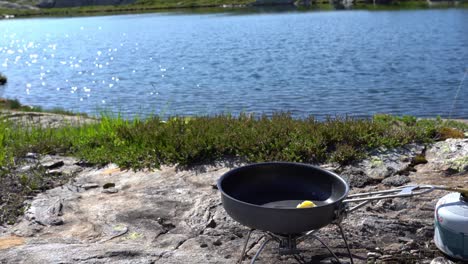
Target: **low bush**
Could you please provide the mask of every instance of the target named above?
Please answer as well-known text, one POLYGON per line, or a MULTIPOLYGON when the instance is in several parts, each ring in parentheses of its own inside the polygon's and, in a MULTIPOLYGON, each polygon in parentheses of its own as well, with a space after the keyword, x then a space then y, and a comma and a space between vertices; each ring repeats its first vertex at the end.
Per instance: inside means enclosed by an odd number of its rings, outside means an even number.
POLYGON ((103 116, 98 124, 88 124, 77 127, 70 126, 58 128, 48 128, 13 126, 3 122, 0 126, 0 152, 5 154, 0 160, 0 164, 6 164, 11 158, 24 156, 27 152, 46 153, 58 153, 66 155, 73 155, 95 164, 117 163, 120 167, 133 169, 156 168, 163 164, 173 164, 188 165, 207 162, 228 157, 238 157, 252 162, 273 161, 271 160, 315 163, 332 162, 347 164, 363 158, 368 151, 380 147, 392 148, 415 142, 428 143, 440 138, 441 131, 451 131, 442 120, 420 120, 383 115, 376 116, 371 119, 359 119, 343 117, 330 118, 320 122, 311 117, 304 119, 295 119, 286 113, 279 113, 272 116, 255 116, 243 114, 238 116, 226 115, 187 118, 174 117, 164 121, 157 117, 146 119, 125 120, 120 117, 103 116))

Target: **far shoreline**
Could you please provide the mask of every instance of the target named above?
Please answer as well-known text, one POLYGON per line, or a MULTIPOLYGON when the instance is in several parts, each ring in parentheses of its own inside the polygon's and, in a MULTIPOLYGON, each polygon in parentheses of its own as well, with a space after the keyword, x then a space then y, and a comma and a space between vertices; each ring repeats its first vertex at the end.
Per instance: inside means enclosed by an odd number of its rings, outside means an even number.
POLYGON ((214 4, 216 3, 181 5, 133 5, 111 6, 88 6, 65 8, 16 9, 4 9, 0 8, 0 20, 4 19, 27 18, 52 18, 97 16, 118 15, 144 14, 159 13, 188 14, 205 14, 228 13, 238 13, 242 14, 259 13, 294 12, 328 11, 349 10, 374 11, 424 10, 460 8, 463 9, 468 8, 468 1, 444 1, 429 3, 425 1, 406 1, 404 2, 396 2, 387 4, 357 3, 347 7, 340 5, 336 5, 329 3, 320 2, 309 5, 280 5, 268 4, 256 5, 251 3, 231 4, 214 4))

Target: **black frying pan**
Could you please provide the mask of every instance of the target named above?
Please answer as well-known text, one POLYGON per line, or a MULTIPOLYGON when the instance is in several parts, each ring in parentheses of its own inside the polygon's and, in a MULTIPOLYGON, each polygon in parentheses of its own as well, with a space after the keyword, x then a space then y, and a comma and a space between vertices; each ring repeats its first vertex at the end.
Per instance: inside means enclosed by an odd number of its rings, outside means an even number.
POLYGON ((281 234, 298 234, 323 227, 333 222, 338 217, 337 213, 348 193, 349 188, 346 182, 336 174, 311 165, 298 163, 273 162, 269 163, 258 163, 234 169, 224 174, 218 181, 218 187, 221 192, 223 205, 227 213, 235 220, 242 224, 251 228, 281 234), (311 200, 318 206, 311 208, 297 209, 296 206, 304 200, 311 200))

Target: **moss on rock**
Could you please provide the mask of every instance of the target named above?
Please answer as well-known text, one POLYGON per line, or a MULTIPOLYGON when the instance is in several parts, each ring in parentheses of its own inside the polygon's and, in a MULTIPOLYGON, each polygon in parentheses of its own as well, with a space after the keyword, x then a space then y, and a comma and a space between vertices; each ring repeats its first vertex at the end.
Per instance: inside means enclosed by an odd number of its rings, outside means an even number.
POLYGON ((466 157, 463 157, 450 161, 450 167, 455 170, 459 172, 466 171, 468 170, 468 156, 464 156, 466 157))

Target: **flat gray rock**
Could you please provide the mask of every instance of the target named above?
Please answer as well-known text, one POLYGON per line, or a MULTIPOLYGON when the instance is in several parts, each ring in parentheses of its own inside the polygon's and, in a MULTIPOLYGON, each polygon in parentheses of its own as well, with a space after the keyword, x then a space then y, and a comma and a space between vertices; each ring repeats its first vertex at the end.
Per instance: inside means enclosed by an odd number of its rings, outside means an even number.
MULTIPOLYGON (((14 226, 0 229, 0 263, 194 263, 235 263, 240 254, 248 228, 239 224, 227 215, 222 206, 219 192, 216 188, 216 182, 222 174, 241 163, 221 163, 181 169, 176 167, 163 167, 159 170, 125 171, 112 164, 103 168, 82 168, 69 183, 37 195, 22 220, 14 226), (105 183, 114 183, 116 186, 104 190, 117 189, 116 193, 102 193, 105 183)), ((417 196, 410 199, 392 199, 370 203, 347 216, 342 223, 357 263, 367 263, 367 259, 381 263, 396 263, 418 259, 422 263, 429 263, 436 257, 442 256, 433 243, 433 211, 437 200, 445 194, 439 190, 424 196, 417 196)), ((394 169, 386 176, 385 182, 396 181, 391 185, 397 185, 410 179, 412 184, 448 184, 459 185, 467 180, 468 172, 462 172, 448 179, 443 172, 414 172, 400 179, 393 173, 409 165, 412 156, 421 151, 420 146, 396 151, 400 154, 391 154, 388 150, 377 155, 394 169)), ((368 175, 364 163, 348 169, 347 176, 355 182, 350 193, 384 190, 389 188, 368 175)), ((331 225, 318 231, 317 235, 335 251, 345 264, 347 260, 344 244, 335 226, 331 225)), ((303 257, 313 263, 333 263, 327 250, 312 239, 308 239, 298 246, 306 251, 303 257)), ((257 263, 297 263, 293 256, 278 256, 276 243, 269 243, 257 263)), ((244 263, 248 263, 265 239, 261 232, 254 232, 251 238, 244 263)), ((76 165, 76 160, 59 157, 48 157, 63 160, 64 164, 60 169, 76 165)), ((434 159, 430 158, 425 166, 433 166, 434 159)))
POLYGON ((427 171, 442 171, 448 174, 453 174, 468 171, 468 138, 463 139, 447 139, 447 140, 435 143, 433 146, 426 151, 426 158, 430 164, 426 166, 421 166, 421 168, 427 171))

